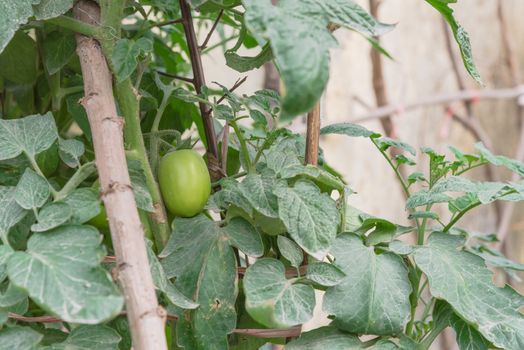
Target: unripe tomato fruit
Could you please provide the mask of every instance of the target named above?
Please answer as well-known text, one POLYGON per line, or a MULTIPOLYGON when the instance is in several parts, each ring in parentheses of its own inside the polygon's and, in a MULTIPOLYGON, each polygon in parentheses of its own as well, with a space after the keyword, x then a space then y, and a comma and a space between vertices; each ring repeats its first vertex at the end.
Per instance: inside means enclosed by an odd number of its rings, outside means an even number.
POLYGON ((211 192, 211 182, 209 173, 205 162, 201 156, 196 152, 192 150, 180 150, 166 154, 160 161, 158 176, 161 192, 168 209, 173 215, 184 217, 191 217, 201 212, 207 202, 211 192))

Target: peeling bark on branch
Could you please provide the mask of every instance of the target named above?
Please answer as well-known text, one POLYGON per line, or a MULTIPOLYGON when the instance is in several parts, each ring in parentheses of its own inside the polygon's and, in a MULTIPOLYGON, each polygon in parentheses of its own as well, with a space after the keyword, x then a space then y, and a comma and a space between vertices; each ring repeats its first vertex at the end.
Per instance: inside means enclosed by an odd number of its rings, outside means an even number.
MULTIPOLYGON (((87 113, 92 133, 97 166, 102 190, 102 198, 107 211, 116 258, 116 276, 125 296, 126 308, 135 350, 162 350, 167 348, 164 330, 165 312, 158 304, 149 267, 143 231, 131 186, 125 155, 123 137, 123 119, 117 115, 112 86, 112 77, 99 43, 94 39, 77 34, 77 52, 80 60, 84 82, 85 97, 80 101, 87 113)), ((97 20, 101 13, 96 3, 83 0, 74 5, 74 14, 77 19, 90 23, 97 20)))

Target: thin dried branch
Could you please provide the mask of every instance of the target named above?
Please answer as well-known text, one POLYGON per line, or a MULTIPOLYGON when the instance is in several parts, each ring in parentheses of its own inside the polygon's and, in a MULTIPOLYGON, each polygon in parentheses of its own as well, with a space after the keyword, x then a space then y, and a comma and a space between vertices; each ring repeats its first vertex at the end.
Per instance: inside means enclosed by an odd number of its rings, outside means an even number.
MULTIPOLYGON (((382 55, 378 50, 371 46, 370 53, 372 72, 372 85, 375 96, 376 104, 379 107, 384 106, 389 104, 389 102, 383 70, 383 64, 382 55)), ((386 136, 392 138, 397 138, 396 131, 392 115, 389 115, 379 120, 386 136)), ((379 8, 382 2, 379 0, 369 0, 370 14, 374 17, 378 19, 379 8)), ((389 151, 391 158, 395 158, 403 153, 402 150, 392 146, 389 151)), ((400 175, 404 178, 407 178, 406 169, 400 165, 399 170, 400 175)), ((380 37, 375 37, 376 42, 380 42, 380 37)), ((406 195, 404 191, 401 192, 406 195)))
MULTIPOLYGON (((250 329, 238 328, 232 331, 237 334, 247 335, 259 338, 293 337, 299 336, 301 332, 301 326, 297 326, 286 329, 250 329)), ((15 313, 9 312, 8 314, 8 318, 17 321, 29 323, 59 323, 64 321, 60 319, 52 316, 40 316, 32 317, 20 315, 15 313)), ((178 319, 177 315, 172 315, 168 314, 166 317, 167 320, 173 321, 178 319)), ((126 312, 122 312, 121 315, 126 315, 126 312)))
POLYGON ((199 48, 201 51, 208 47, 207 46, 223 14, 224 10, 222 8, 219 13, 210 30, 201 46, 199 48))
POLYGON ((473 90, 466 90, 429 96, 416 101, 404 104, 391 104, 376 109, 360 116, 351 121, 355 123, 362 123, 384 118, 394 114, 400 114, 414 110, 435 105, 444 105, 460 101, 468 100, 473 101, 514 99, 524 96, 524 85, 518 85, 511 88, 495 89, 473 90))
POLYGON ((178 19, 165 21, 161 22, 157 22, 150 25, 149 28, 149 29, 157 27, 161 27, 175 24, 179 24, 183 22, 183 19, 181 18, 178 19))
POLYGON ((160 75, 175 79, 194 84, 194 78, 189 78, 174 74, 157 70, 155 71, 160 75))
MULTIPOLYGON (((502 45, 507 67, 510 73, 511 82, 515 85, 520 84, 520 73, 518 65, 518 57, 512 45, 507 22, 504 12, 503 1, 499 0, 497 11, 501 33, 502 45)), ((499 224, 496 231, 499 241, 496 246, 504 251, 507 250, 506 240, 510 227, 515 207, 515 202, 508 202, 503 207, 499 224)), ((520 161, 524 160, 524 106, 520 98, 517 102, 517 115, 520 127, 519 139, 514 158, 520 161)), ((517 181, 519 178, 518 174, 513 174, 512 181, 517 181)))
MULTIPOLYGON (((186 0, 179 0, 183 21, 184 30, 188 46, 193 72, 194 79, 193 83, 197 94, 201 94, 202 90, 206 83, 202 63, 200 49, 198 45, 196 35, 193 24, 191 9, 186 0)), ((205 103, 199 103, 199 106, 204 127, 207 144, 207 151, 208 167, 213 181, 216 181, 222 177, 219 159, 217 139, 215 132, 211 113, 211 109, 209 105, 205 103)))
MULTIPOLYGON (((233 92, 243 84, 246 82, 247 78, 247 76, 243 78, 237 80, 234 84, 229 90, 229 92, 233 92)), ((216 103, 216 104, 220 104, 225 99, 227 95, 225 94, 219 98, 216 103)))
MULTIPOLYGON (((157 349, 162 350, 167 348, 164 330, 165 312, 158 304, 148 262, 143 231, 131 185, 124 148, 123 131, 123 119, 118 116, 112 88, 112 77, 99 43, 94 39, 77 34, 77 53, 79 57, 84 81, 85 97, 80 101, 87 113, 92 133, 96 161, 102 192, 101 196, 106 208, 116 259, 115 276, 123 291, 133 342, 133 346, 135 350, 157 349)), ((83 0, 76 4, 73 10, 75 17, 79 20, 91 24, 100 17, 100 9, 95 2, 83 0)))

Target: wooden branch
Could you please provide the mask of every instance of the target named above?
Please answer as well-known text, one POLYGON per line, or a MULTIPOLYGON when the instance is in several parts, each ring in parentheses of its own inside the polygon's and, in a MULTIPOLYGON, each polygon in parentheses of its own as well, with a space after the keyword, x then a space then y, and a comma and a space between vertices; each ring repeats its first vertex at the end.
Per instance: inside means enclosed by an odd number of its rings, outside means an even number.
POLYGON ((183 81, 189 83, 194 84, 194 78, 189 78, 174 74, 157 70, 155 71, 160 75, 175 79, 183 81))
POLYGON ((353 123, 362 123, 388 117, 389 115, 403 113, 425 107, 436 105, 441 105, 466 100, 475 101, 488 100, 492 99, 496 100, 505 99, 516 99, 524 95, 524 85, 518 85, 512 88, 495 89, 473 90, 466 90, 429 96, 421 99, 417 101, 404 104, 391 104, 376 109, 360 116, 352 120, 353 123))
MULTIPOLYGON (((123 138, 123 119, 118 116, 113 94, 111 74, 99 43, 93 38, 77 35, 77 53, 79 57, 83 75, 85 96, 81 102, 87 113, 92 133, 96 161, 102 192, 102 199, 106 208, 116 259, 115 276, 124 293, 134 350, 167 349, 166 340, 164 332, 165 312, 158 304, 148 262, 143 230, 139 217, 132 189, 126 161, 123 138)), ((75 16, 78 20, 88 23, 99 20, 100 10, 96 2, 81 0, 75 6, 73 10, 75 16)))
MULTIPOLYGON (((379 107, 384 106, 389 104, 389 102, 383 70, 383 64, 382 55, 379 50, 371 46, 370 52, 372 71, 372 85, 375 96, 376 104, 379 107)), ((392 115, 389 115, 379 120, 386 136, 392 138, 397 138, 396 131, 392 115)), ((378 19, 378 14, 379 8, 382 2, 379 0, 369 0, 370 14, 374 17, 378 19)), ((395 158, 403 153, 401 149, 392 146, 389 150, 390 158, 395 158)), ((407 178, 406 169, 404 166, 399 166, 398 171, 403 178, 407 178)), ((375 36, 375 40, 380 43, 380 38, 375 36)), ((402 189, 405 198, 407 199, 407 195, 402 189)))
POLYGON ((318 161, 319 148, 320 128, 320 116, 321 106, 319 101, 308 114, 307 119, 306 147, 305 160, 306 164, 317 165, 318 161))
POLYGON ((221 18, 223 14, 224 10, 222 8, 219 13, 210 30, 205 39, 203 43, 199 48, 200 52, 201 51, 208 47, 207 46, 221 18))
MULTIPOLYGON (((370 52, 372 71, 372 83, 377 106, 381 107, 389 104, 388 99, 383 71, 383 67, 381 53, 375 48, 371 47, 370 52)), ((394 138, 395 136, 395 131, 391 115, 388 115, 383 118, 380 121, 386 135, 386 136, 394 138)), ((378 18, 378 11, 380 4, 380 0, 369 0, 370 13, 373 17, 378 18)), ((397 150, 393 146, 390 150, 397 150)), ((376 37, 376 39, 378 43, 380 38, 376 37)))
MULTIPOLYGON (((191 9, 186 0, 179 0, 183 21, 182 21, 190 55, 194 79, 193 83, 197 94, 201 94, 202 89, 205 85, 205 79, 200 52, 193 24, 191 9)), ((217 139, 214 128, 210 106, 204 103, 199 103, 199 106, 204 126, 205 134, 207 142, 207 151, 208 167, 213 181, 216 181, 222 177, 219 159, 217 139)))
MULTIPOLYGON (((503 2, 499 0, 497 10, 499 21, 501 28, 501 39, 507 67, 510 72, 510 77, 513 85, 520 84, 520 74, 518 66, 518 56, 511 43, 507 22, 504 12, 503 2)), ((515 207, 515 202, 509 202, 504 205, 496 232, 499 241, 496 245, 496 249, 501 249, 506 253, 507 247, 506 240, 510 227, 515 207)), ((524 160, 524 107, 521 103, 517 103, 517 115, 520 127, 519 139, 514 158, 520 161, 524 160)), ((512 174, 512 181, 517 181, 520 177, 516 174, 512 174)))
MULTIPOLYGON (((233 333, 238 334, 247 335, 259 338, 266 338, 289 337, 298 337, 301 333, 301 326, 295 326, 290 328, 284 329, 250 329, 238 328, 233 330, 233 333)), ((8 318, 17 321, 25 322, 30 323, 55 323, 64 322, 60 319, 52 316, 42 316, 32 317, 20 315, 15 313, 9 312, 8 314, 8 318)), ((169 313, 166 317, 167 320, 173 321, 178 319, 176 315, 169 315, 169 313)), ((127 313, 122 311, 121 315, 125 315, 127 313)))

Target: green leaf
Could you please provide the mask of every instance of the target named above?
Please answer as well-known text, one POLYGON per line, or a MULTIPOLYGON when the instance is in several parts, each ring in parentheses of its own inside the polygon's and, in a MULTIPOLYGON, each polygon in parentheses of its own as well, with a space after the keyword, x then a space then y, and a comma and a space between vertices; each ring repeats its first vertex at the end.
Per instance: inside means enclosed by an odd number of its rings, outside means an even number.
POLYGON ((7 270, 6 272, 7 266, 7 261, 14 251, 12 248, 7 245, 0 245, 0 283, 4 281, 7 277, 7 270))
POLYGON ((177 329, 177 336, 178 342, 181 346, 200 349, 208 348, 211 343, 214 349, 220 349, 227 348, 227 335, 231 333, 235 327, 236 321, 235 301, 238 293, 237 281, 236 260, 233 250, 230 246, 230 239, 228 230, 208 218, 204 214, 191 218, 176 218, 173 223, 173 232, 165 248, 159 257, 164 257, 162 264, 169 279, 176 276, 176 286, 184 295, 191 296, 194 302, 200 305, 196 310, 180 311, 177 329))
POLYGON ((320 260, 325 256, 334 240, 336 236, 338 227, 340 223, 340 215, 337 208, 336 203, 329 195, 322 193, 313 183, 305 181, 298 181, 293 188, 282 186, 273 191, 278 198, 278 212, 292 239, 309 254, 320 260))
POLYGON ((496 346, 505 349, 519 349, 524 342, 524 316, 518 310, 524 303, 524 298, 508 286, 501 288, 494 285, 492 281, 493 275, 486 267, 483 260, 479 257, 459 249, 463 243, 462 238, 441 233, 433 233, 430 237, 427 246, 416 248, 414 255, 415 261, 420 269, 428 276, 431 293, 437 298, 446 300, 460 317, 477 327, 479 332, 496 346))
POLYGON ((0 119, 0 160, 10 159, 24 153, 33 158, 37 154, 51 147, 57 138, 58 134, 52 113, 50 112, 44 115, 32 115, 20 119, 6 120, 0 119))
POLYGON ((456 3, 458 0, 426 0, 426 2, 436 9, 441 14, 451 27, 454 37, 459 47, 464 65, 471 77, 475 79, 478 83, 482 84, 481 78, 473 59, 473 56, 469 36, 462 26, 460 26, 453 15, 453 9, 449 7, 449 3, 456 3))
POLYGON ((2 52, 17 30, 19 26, 26 23, 28 18, 33 15, 33 10, 32 5, 40 3, 40 0, 21 0, 14 2, 0 2, 0 52, 2 52))
POLYGON ((444 329, 449 326, 453 328, 456 334, 457 343, 461 350, 487 350, 490 344, 473 326, 464 321, 454 313, 450 305, 446 302, 442 300, 437 300, 433 309, 433 323, 435 329, 444 329))
POLYGON ((35 42, 29 35, 22 31, 18 31, 14 36, 10 43, 8 44, 0 55, 0 76, 16 84, 33 84, 37 78, 37 47, 35 42))
POLYGON ((299 267, 303 260, 303 253, 299 246, 291 240, 284 236, 280 235, 277 238, 278 249, 281 255, 291 263, 291 266, 299 267))
POLYGON ((150 266, 151 273, 155 287, 164 293, 171 303, 179 307, 186 309, 195 309, 199 305, 195 303, 178 290, 172 282, 168 278, 165 272, 163 267, 152 249, 152 242, 147 240, 147 250, 148 258, 150 266))
POLYGON ((504 156, 498 155, 494 155, 480 142, 475 144, 475 148, 478 149, 482 157, 483 158, 492 164, 496 166, 503 166, 522 177, 524 177, 524 163, 504 156))
POLYGON ((121 341, 121 337, 116 331, 109 327, 102 325, 87 326, 83 325, 73 329, 65 341, 44 348, 44 350, 89 350, 93 349, 102 350, 117 350, 119 342, 121 341))
POLYGON ((318 284, 323 286, 330 287, 337 285, 343 280, 346 274, 337 267, 335 265, 322 262, 316 262, 308 264, 307 270, 306 277, 310 280, 318 284))
POLYGON ((402 241, 398 240, 394 240, 389 243, 389 249, 394 253, 398 255, 408 255, 414 252, 414 247, 402 241))
POLYGON ((65 13, 71 9, 75 0, 41 0, 34 6, 33 6, 35 18, 38 20, 43 20, 59 16, 65 13))
POLYGON ((328 29, 329 22, 333 22, 370 36, 381 34, 391 28, 379 23, 351 0, 327 0, 323 1, 309 0, 292 0, 281 2, 275 7, 270 0, 242 0, 246 10, 244 18, 246 26, 253 34, 268 39, 286 89, 282 102, 283 118, 292 117, 308 111, 316 104, 322 93, 329 77, 329 49, 337 46, 337 42, 328 29))
POLYGON ((281 178, 285 179, 289 179, 299 177, 305 178, 315 182, 317 185, 340 191, 344 189, 345 185, 343 181, 337 177, 322 169, 312 165, 293 164, 293 165, 281 169, 280 174, 281 178))
POLYGON ((242 73, 255 69, 259 68, 265 63, 273 58, 273 56, 270 45, 266 44, 262 49, 259 54, 253 57, 242 56, 238 55, 235 51, 231 50, 226 51, 224 54, 226 62, 226 65, 235 70, 242 73))
POLYGON ((50 194, 50 189, 46 179, 37 174, 31 169, 27 168, 16 187, 15 194, 15 200, 23 209, 37 209, 44 205, 50 194))
POLYGON ((10 228, 14 226, 25 217, 27 213, 15 200, 16 187, 10 187, 0 186, 0 237, 5 237, 8 232, 10 228))
POLYGON ((324 326, 302 334, 298 339, 292 341, 286 345, 286 350, 351 350, 365 349, 356 335, 349 334, 341 331, 332 326, 324 326))
POLYGON ((98 215, 101 211, 100 201, 97 194, 94 189, 90 188, 78 188, 68 195, 63 201, 71 207, 72 211, 71 223, 78 224, 82 224, 88 221, 98 215))
POLYGON ((69 31, 60 31, 56 30, 48 34, 43 42, 43 62, 49 75, 52 75, 60 71, 71 59, 75 53, 76 44, 73 32, 69 31))
POLYGON ((10 282, 4 294, 0 293, 0 309, 9 307, 21 302, 27 298, 27 294, 21 289, 15 286, 10 282))
POLYGON ((13 326, 15 327, 6 327, 0 330, 0 350, 34 350, 43 337, 43 335, 28 327, 13 326))
POLYGON ((53 202, 47 204, 39 211, 38 216, 38 223, 36 223, 31 226, 31 230, 34 232, 43 232, 57 227, 65 223, 70 219, 72 215, 72 211, 71 207, 67 204, 62 202, 53 202))
POLYGON ((488 266, 497 267, 513 270, 520 271, 524 271, 524 264, 513 261, 507 258, 501 253, 493 249, 488 248, 483 246, 478 246, 480 247, 466 248, 466 250, 482 258, 488 266))
POLYGON ((304 139, 297 135, 296 136, 284 137, 277 139, 273 145, 268 149, 264 151, 264 159, 268 168, 272 170, 277 174, 279 174, 281 170, 294 165, 302 165, 304 162, 302 158, 305 153, 305 143, 304 139))
POLYGON ((287 280, 285 276, 285 267, 281 262, 275 259, 264 258, 257 261, 247 269, 244 279, 244 289, 246 297, 246 310, 254 320, 268 327, 282 328, 289 327, 307 322, 313 315, 313 311, 315 304, 315 296, 313 288, 311 286, 300 284, 293 284, 293 280, 287 280))
POLYGON ((273 192, 276 182, 273 177, 268 177, 256 174, 250 174, 239 184, 239 190, 244 198, 248 201, 251 207, 256 211, 268 217, 278 217, 277 206, 277 198, 273 192))
POLYGON ((101 237, 92 226, 65 226, 43 233, 37 233, 29 238, 27 252, 17 251, 9 257, 7 269, 10 281, 17 286, 27 291, 32 300, 44 309, 68 322, 91 324, 99 323, 115 316, 121 311, 123 304, 123 299, 108 273, 99 265, 105 254, 104 249, 100 245, 101 237))
POLYGON ((383 151, 384 151, 391 147, 397 148, 405 151, 408 152, 414 156, 416 156, 416 151, 414 147, 404 142, 385 137, 383 137, 375 139, 375 141, 383 151))
POLYGON ((359 125, 345 122, 347 123, 339 123, 333 124, 323 127, 320 131, 320 135, 334 134, 345 135, 351 137, 363 137, 367 138, 372 137, 378 137, 378 134, 367 129, 359 125))
POLYGON ((67 108, 67 112, 78 125, 82 130, 87 139, 90 141, 92 140, 91 130, 85 110, 78 102, 83 96, 83 94, 74 94, 65 97, 67 108))
POLYGON ((138 59, 140 55, 148 54, 152 49, 152 43, 150 39, 143 37, 135 41, 137 42, 127 39, 122 39, 118 40, 115 46, 111 57, 117 79, 120 82, 126 80, 135 70, 138 64, 138 59))
POLYGON ((264 247, 261 236, 253 226, 249 222, 244 219, 239 217, 235 217, 229 221, 228 225, 222 228, 222 229, 227 236, 230 244, 249 256, 258 257, 262 256, 264 252, 264 247))
POLYGON ((460 350, 488 350, 490 347, 490 343, 471 325, 464 321, 459 317, 453 314, 450 320, 450 325, 454 330, 456 334, 456 340, 460 350))
POLYGON ((443 193, 435 193, 427 189, 423 189, 413 194, 406 200, 406 209, 413 209, 422 206, 430 204, 441 203, 445 203, 450 201, 453 198, 443 193))
POLYGON ((80 167, 80 159, 84 153, 85 149, 84 145, 81 141, 74 139, 70 139, 66 140, 62 139, 59 139, 59 153, 60 157, 65 164, 72 168, 80 167))
POLYGON ((428 219, 437 220, 439 219, 439 215, 437 213, 428 211, 415 211, 411 213, 410 213, 408 217, 409 220, 420 219, 428 219))
POLYGON ((335 258, 335 263, 346 275, 345 279, 338 285, 330 288, 325 292, 323 309, 329 314, 335 316, 334 324, 341 329, 360 334, 393 335, 401 333, 410 316, 410 307, 409 296, 412 290, 408 277, 408 271, 402 260, 398 255, 388 252, 376 254, 373 247, 366 247, 356 234, 343 234, 338 237, 333 246, 331 253, 335 258))
POLYGON ((411 209, 422 205, 445 202, 450 202, 450 210, 455 211, 463 209, 477 202, 477 200, 482 204, 487 204, 504 197, 508 193, 516 190, 513 186, 507 183, 499 182, 476 182, 457 176, 451 176, 447 178, 442 178, 436 182, 430 190, 424 189, 412 195, 407 201, 406 207, 411 209), (462 192, 468 195, 453 199, 444 192, 462 192))
POLYGON ((131 159, 128 163, 128 168, 134 195, 136 203, 138 208, 151 213, 154 213, 155 211, 153 204, 152 198, 147 185, 147 181, 143 170, 139 162, 131 159))
POLYGON ((387 220, 379 218, 372 217, 368 217, 363 220, 361 226, 357 229, 353 231, 360 235, 365 235, 365 241, 366 245, 375 245, 386 242, 390 242, 392 239, 401 235, 412 231, 414 227, 407 227, 394 224, 387 220))

